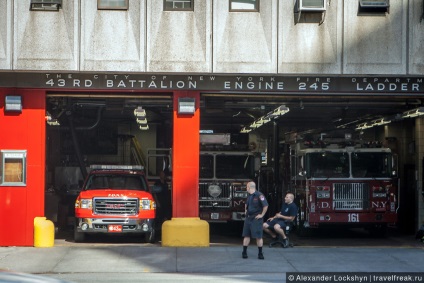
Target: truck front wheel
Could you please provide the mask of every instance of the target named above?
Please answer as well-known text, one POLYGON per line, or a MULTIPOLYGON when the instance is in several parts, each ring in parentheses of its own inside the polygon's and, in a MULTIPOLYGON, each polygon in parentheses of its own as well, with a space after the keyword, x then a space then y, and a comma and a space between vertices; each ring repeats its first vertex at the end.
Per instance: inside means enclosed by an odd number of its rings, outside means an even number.
POLYGON ((74 241, 77 242, 83 242, 85 239, 85 233, 81 232, 78 232, 77 227, 77 225, 75 225, 74 228, 74 241))
POLYGON ((154 243, 155 241, 155 229, 152 227, 151 231, 146 233, 145 234, 145 242, 148 243, 154 243))

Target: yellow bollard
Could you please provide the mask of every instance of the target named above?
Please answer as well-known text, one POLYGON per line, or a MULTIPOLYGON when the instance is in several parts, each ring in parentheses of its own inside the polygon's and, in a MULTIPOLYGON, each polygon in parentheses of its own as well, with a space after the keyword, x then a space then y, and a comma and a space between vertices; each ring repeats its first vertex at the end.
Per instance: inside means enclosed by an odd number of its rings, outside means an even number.
POLYGON ((46 219, 46 217, 35 217, 34 220, 34 247, 53 247, 54 245, 54 236, 55 232, 54 225, 52 221, 46 219))

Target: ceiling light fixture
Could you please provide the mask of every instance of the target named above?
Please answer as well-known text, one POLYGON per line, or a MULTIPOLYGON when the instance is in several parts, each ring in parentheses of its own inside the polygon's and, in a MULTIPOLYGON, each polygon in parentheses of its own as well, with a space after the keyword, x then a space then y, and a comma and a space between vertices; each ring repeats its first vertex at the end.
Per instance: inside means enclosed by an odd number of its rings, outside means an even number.
POLYGON ((366 122, 364 123, 362 123, 357 125, 355 130, 360 130, 367 129, 373 127, 373 125, 366 122))
POLYGON ((273 119, 275 119, 289 112, 289 108, 284 105, 282 105, 272 111, 268 112, 267 114, 257 119, 247 127, 243 127, 240 132, 241 133, 248 133, 254 129, 258 128, 263 125, 269 122, 273 119))
POLYGON ((370 123, 372 123, 372 126, 379 126, 391 123, 391 120, 387 118, 381 118, 379 119, 374 120, 370 123))
POLYGON ((410 118, 417 117, 423 115, 424 115, 424 107, 421 107, 414 109, 403 112, 402 117, 403 118, 410 118))
POLYGON ((355 130, 362 130, 372 128, 372 127, 385 125, 391 123, 392 120, 391 119, 387 117, 383 117, 383 118, 376 119, 371 121, 372 122, 367 122, 361 123, 357 125, 355 130))
POLYGON ((139 124, 147 124, 147 120, 145 116, 144 118, 136 118, 136 122, 139 124))
POLYGON ((137 117, 146 117, 146 113, 145 109, 144 109, 141 106, 137 107, 134 111, 134 116, 137 117))
POLYGON ((247 127, 243 127, 240 132, 241 133, 250 133, 248 132, 252 131, 252 129, 247 127))
POLYGON ((148 130, 149 128, 148 124, 147 123, 146 111, 140 106, 134 110, 134 116, 136 117, 136 121, 139 126, 140 129, 143 130, 148 130))
POLYGON ((58 119, 53 118, 49 112, 47 110, 46 113, 45 117, 46 121, 49 126, 60 126, 60 121, 59 123, 58 119))

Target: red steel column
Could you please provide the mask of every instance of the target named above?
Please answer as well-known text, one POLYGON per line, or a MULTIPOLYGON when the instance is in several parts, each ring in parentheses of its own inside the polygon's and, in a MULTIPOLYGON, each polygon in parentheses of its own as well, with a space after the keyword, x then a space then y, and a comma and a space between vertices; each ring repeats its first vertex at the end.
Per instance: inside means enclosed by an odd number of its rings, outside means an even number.
POLYGON ((199 181, 199 141, 200 119, 200 112, 199 108, 200 102, 200 93, 191 91, 175 91, 173 97, 173 139, 172 162, 173 174, 172 178, 173 200, 173 218, 192 217, 199 217, 198 187, 199 181), (178 114, 178 98, 189 97, 195 98, 196 111, 193 115, 183 114, 178 114))
POLYGON ((27 150, 26 169, 26 186, 0 186, 0 221, 1 225, 0 234, 0 246, 33 246, 34 242, 34 218, 44 216, 45 171, 45 106, 46 96, 44 90, 4 89, 0 89, 0 149, 5 150, 27 150), (18 95, 22 97, 23 108, 21 113, 6 113, 4 110, 5 95, 18 95))

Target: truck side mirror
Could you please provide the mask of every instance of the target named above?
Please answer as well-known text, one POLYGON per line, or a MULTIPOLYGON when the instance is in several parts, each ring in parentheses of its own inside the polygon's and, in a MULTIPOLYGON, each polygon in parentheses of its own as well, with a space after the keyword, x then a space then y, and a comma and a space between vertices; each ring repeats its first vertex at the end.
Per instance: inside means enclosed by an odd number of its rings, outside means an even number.
POLYGON ((306 174, 307 172, 303 170, 300 170, 298 174, 300 175, 298 176, 306 176, 306 174))
POLYGON ((257 156, 255 156, 254 163, 254 165, 255 171, 259 171, 261 166, 261 158, 257 156))

